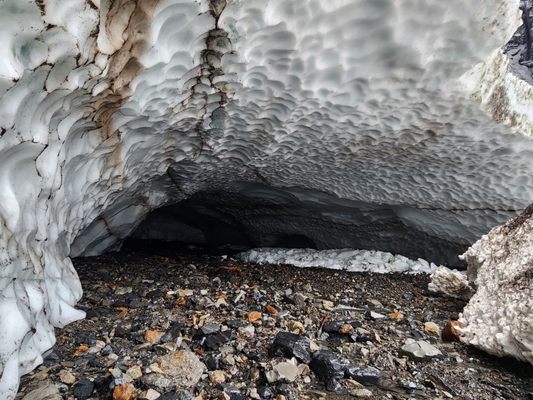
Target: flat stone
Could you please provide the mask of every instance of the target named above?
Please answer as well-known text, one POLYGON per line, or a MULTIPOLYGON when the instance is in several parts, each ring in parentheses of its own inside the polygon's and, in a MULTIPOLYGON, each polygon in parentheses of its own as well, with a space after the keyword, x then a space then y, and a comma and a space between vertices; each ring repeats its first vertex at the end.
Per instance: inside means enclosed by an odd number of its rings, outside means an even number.
POLYGON ((186 388, 192 387, 200 380, 202 375, 206 368, 195 353, 188 351, 176 351, 163 356, 158 357, 153 361, 158 367, 158 373, 145 375, 142 380, 147 384, 163 388, 175 386, 186 388))
POLYGON ((62 398, 56 386, 50 381, 46 380, 47 381, 42 382, 39 387, 33 390, 24 396, 22 400, 61 400, 62 398))
POLYGON ((76 379, 74 375, 69 371, 64 369, 59 372, 59 378, 61 382, 66 384, 70 385, 74 383, 76 379))
POLYGON ((381 378, 381 371, 374 367, 368 366, 370 367, 350 367, 346 369, 346 375, 358 382, 368 385, 379 385, 381 378))
POLYGON ((421 340, 415 340, 408 338, 400 350, 404 353, 416 359, 421 359, 434 357, 442 354, 440 350, 439 350, 429 343, 425 341, 421 340))
POLYGON ((300 374, 300 370, 296 364, 291 362, 282 362, 275 365, 273 369, 277 374, 280 380, 285 380, 289 382, 294 382, 300 374))
POLYGON ((157 391, 153 389, 150 388, 141 394, 139 398, 143 400, 155 400, 161 397, 161 394, 157 391))
POLYGON ((220 370, 217 370, 209 372, 209 379, 211 383, 215 384, 219 384, 225 381, 225 375, 223 371, 220 370))

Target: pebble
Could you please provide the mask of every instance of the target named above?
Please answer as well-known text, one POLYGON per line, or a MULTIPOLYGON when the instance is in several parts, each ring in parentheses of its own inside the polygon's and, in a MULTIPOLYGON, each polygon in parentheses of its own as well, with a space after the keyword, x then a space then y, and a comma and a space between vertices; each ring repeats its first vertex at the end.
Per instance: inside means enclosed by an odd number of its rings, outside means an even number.
POLYGON ((147 330, 144 335, 144 340, 149 343, 153 344, 159 342, 161 338, 165 335, 165 332, 153 330, 147 330))
POLYGON ((114 390, 113 391, 113 400, 130 400, 136 397, 137 393, 137 392, 133 385, 129 384, 123 384, 121 385, 115 386, 114 390))
POLYGON ((60 381, 66 384, 70 385, 74 383, 76 379, 75 376, 69 371, 64 369, 59 372, 59 377, 60 381))
POLYGON ((298 334, 304 334, 305 332, 305 328, 303 324, 301 322, 297 321, 289 321, 287 325, 287 329, 288 328, 290 332, 298 334))
POLYGON ((132 367, 127 370, 125 375, 126 375, 130 382, 138 379, 142 377, 143 374, 140 366, 137 365, 132 367))
POLYGON ((436 324, 432 322, 425 322, 424 325, 424 332, 431 334, 436 334, 438 335, 440 330, 437 324, 436 324))
POLYGON ((350 392, 354 397, 361 398, 370 398, 373 396, 373 392, 367 389, 363 388, 361 389, 355 389, 354 391, 350 392))
POLYGON ((386 319, 387 317, 384 315, 380 313, 374 311, 370 311, 368 314, 371 319, 378 320, 386 319))
POLYGON ((215 384, 219 384, 225 381, 225 375, 223 371, 220 370, 217 370, 209 372, 209 379, 211 383, 215 384))
POLYGON ((255 322, 261 319, 262 317, 262 313, 260 312, 254 311, 247 313, 247 320, 250 322, 255 322))
POLYGON ((274 365, 273 369, 279 378, 275 380, 285 380, 289 382, 294 382, 300 374, 300 371, 298 367, 295 362, 282 362, 274 365))
POLYGON ((409 338, 405 342, 401 349, 402 352, 416 359, 421 359, 434 357, 442 354, 441 351, 429 343, 425 341, 421 340, 416 340, 409 338))
POLYGON ((332 301, 326 300, 322 300, 322 305, 324 309, 329 311, 333 310, 335 305, 334 304, 332 301))
POLYGON ((448 342, 459 342, 460 340, 460 334, 458 329, 464 328, 464 324, 458 321, 449 321, 445 326, 442 331, 441 336, 443 341, 448 342))
POLYGON ((157 391, 153 389, 150 388, 144 392, 143 391, 139 397, 139 398, 143 400, 155 400, 159 398, 160 398, 161 394, 157 391))

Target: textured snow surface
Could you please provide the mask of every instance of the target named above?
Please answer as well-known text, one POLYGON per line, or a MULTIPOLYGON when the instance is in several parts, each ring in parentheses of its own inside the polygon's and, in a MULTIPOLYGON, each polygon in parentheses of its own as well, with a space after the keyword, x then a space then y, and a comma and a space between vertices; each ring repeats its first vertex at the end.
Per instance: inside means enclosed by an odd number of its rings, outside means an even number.
POLYGON ((493 354, 500 356, 512 356, 524 361, 533 362, 533 207, 529 207, 522 215, 502 226, 495 228, 472 246, 464 255, 468 265, 468 279, 476 288, 476 292, 463 311, 461 320, 466 326, 462 331, 462 340, 493 354))
POLYGON ((242 260, 252 262, 274 264, 289 264, 299 267, 319 267, 357 272, 390 273, 404 273, 417 274, 424 273, 428 274, 432 273, 436 270, 437 266, 422 259, 414 260, 399 255, 395 255, 386 252, 348 249, 315 250, 311 249, 293 249, 271 248, 262 248, 260 249, 255 249, 242 253, 239 256, 242 260))
POLYGON ((500 49, 520 24, 515 0, 446 1, 422 0, 248 0, 244 1, 136 0, 0 0, 0 276, 0 398, 14 398, 20 376, 41 363, 41 354, 54 343, 53 329, 84 316, 73 308, 83 291, 68 255, 90 255, 117 248, 149 211, 207 189, 223 190, 235 181, 259 182, 274 187, 298 187, 326 192, 348 200, 405 206, 404 223, 438 237, 467 237, 501 223, 533 199, 533 143, 531 139, 531 92, 502 66, 500 49))

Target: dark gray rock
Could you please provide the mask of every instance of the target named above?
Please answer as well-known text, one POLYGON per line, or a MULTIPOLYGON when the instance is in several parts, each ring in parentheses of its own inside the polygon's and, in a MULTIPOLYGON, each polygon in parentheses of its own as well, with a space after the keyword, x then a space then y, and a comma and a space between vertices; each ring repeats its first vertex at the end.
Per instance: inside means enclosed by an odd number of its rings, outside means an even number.
POLYGON ((347 368, 345 372, 346 376, 366 385, 379 385, 381 378, 381 371, 374 367, 356 367, 352 366, 347 368))
POLYGON ((85 380, 81 380, 74 385, 74 388, 73 393, 76 400, 85 400, 91 397, 92 394, 94 389, 94 383, 91 381, 87 380, 83 379, 85 380))
POLYGON ((311 363, 309 365, 312 371, 322 380, 326 383, 333 379, 344 378, 345 372, 350 365, 347 360, 333 352, 328 350, 314 352, 311 363))
POLYGON ((296 357, 300 362, 309 363, 311 360, 310 343, 309 338, 288 332, 279 332, 276 336, 269 350, 270 356, 283 356, 289 358, 296 357))

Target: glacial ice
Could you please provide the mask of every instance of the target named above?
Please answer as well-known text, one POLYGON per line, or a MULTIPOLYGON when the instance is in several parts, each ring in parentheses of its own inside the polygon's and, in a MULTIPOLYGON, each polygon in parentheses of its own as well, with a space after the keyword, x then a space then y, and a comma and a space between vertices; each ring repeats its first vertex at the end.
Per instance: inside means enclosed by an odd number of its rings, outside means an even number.
MULTIPOLYGON (((342 199, 404 207, 403 222, 436 237, 462 237, 502 223, 530 203, 533 197, 531 86, 510 73, 501 49, 520 23, 515 0, 446 1, 378 0, 123 0, 0 0, 0 327, 0 398, 14 398, 20 376, 34 368, 54 342, 54 329, 84 316, 73 308, 83 292, 69 256, 97 254, 117 248, 150 211, 208 189, 223 191, 237 181, 258 182, 276 188, 295 187, 329 193, 342 199)), ((501 353, 517 356, 520 347, 503 346, 501 353)), ((531 318, 531 311, 516 308, 519 318, 531 318)), ((473 310, 464 318, 476 318, 473 310)))

